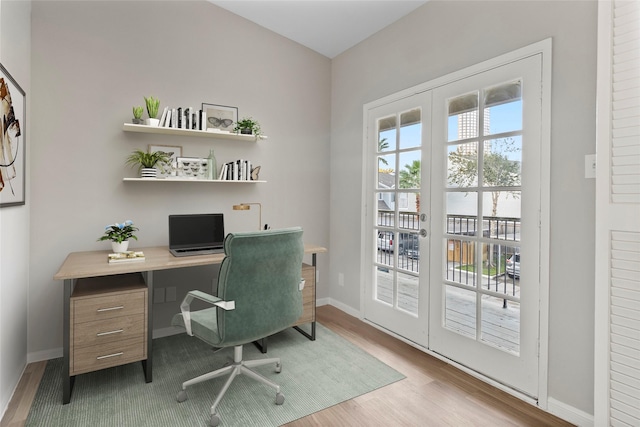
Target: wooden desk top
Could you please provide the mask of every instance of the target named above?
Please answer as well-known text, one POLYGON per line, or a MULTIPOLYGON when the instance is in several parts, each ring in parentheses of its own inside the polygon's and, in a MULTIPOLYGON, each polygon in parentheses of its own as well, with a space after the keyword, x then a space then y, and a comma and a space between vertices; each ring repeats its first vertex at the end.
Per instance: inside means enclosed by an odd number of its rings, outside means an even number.
MULTIPOLYGON (((69 254, 53 278, 57 280, 74 279, 87 277, 102 276, 138 272, 160 270, 216 264, 221 263, 224 258, 224 253, 217 254, 180 257, 175 257, 169 251, 167 246, 135 248, 131 250, 145 252, 145 261, 124 262, 109 264, 107 256, 111 251, 106 250, 98 251, 74 252, 69 254)), ((323 253, 328 250, 324 247, 308 244, 304 244, 304 252, 308 254, 323 253)))

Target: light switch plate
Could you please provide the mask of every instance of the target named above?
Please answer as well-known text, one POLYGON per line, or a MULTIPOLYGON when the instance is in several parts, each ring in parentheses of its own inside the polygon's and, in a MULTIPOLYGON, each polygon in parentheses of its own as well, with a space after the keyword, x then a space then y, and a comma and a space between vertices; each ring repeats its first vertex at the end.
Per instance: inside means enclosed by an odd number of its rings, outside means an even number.
POLYGON ((585 178, 587 179, 596 178, 596 155, 594 154, 588 154, 590 155, 585 155, 585 178))

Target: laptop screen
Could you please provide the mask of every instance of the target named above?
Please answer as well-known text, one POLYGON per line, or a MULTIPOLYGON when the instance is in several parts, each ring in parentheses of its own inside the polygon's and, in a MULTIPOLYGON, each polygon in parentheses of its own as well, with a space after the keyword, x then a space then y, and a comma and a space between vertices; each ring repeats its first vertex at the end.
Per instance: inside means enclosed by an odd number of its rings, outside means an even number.
POLYGON ((192 249, 222 248, 225 236, 223 214, 219 213, 217 214, 191 214, 169 215, 169 245, 170 249, 176 249, 180 250, 185 249, 194 250, 192 249))

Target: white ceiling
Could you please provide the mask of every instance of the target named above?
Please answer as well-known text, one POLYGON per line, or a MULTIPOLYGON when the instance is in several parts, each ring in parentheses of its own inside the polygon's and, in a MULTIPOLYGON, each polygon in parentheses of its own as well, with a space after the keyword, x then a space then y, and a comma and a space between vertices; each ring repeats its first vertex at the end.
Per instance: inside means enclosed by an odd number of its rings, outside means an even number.
POLYGON ((333 58, 353 46, 424 4, 428 0, 247 0, 207 0, 214 4, 307 47, 329 58, 333 58))

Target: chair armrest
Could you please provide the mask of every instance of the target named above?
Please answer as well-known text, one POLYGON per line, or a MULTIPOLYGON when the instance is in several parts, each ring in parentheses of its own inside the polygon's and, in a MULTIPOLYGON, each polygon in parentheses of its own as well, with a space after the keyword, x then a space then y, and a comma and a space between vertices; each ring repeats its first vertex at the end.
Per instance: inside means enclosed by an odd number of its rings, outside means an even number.
POLYGON ((214 296, 198 290, 188 291, 180 306, 187 334, 192 337, 193 335, 191 328, 190 304, 195 298, 200 300, 221 308, 225 310, 231 310, 235 309, 235 301, 226 301, 214 296))

